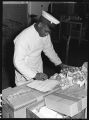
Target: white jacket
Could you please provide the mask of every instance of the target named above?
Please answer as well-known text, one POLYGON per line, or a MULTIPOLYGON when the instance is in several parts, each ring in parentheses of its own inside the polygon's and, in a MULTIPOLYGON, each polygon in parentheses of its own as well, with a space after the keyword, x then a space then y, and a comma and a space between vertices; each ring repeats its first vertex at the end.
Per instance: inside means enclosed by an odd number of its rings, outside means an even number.
POLYGON ((50 35, 44 37, 40 37, 34 26, 34 23, 33 25, 29 27, 24 30, 15 38, 14 43, 14 55, 13 59, 14 65, 16 69, 15 74, 16 72, 15 81, 16 85, 18 86, 23 84, 27 81, 31 81, 35 76, 37 72, 43 72, 43 64, 41 56, 41 52, 43 51, 48 58, 56 65, 60 64, 61 63, 62 63, 60 59, 56 53, 53 47, 50 37, 50 35))

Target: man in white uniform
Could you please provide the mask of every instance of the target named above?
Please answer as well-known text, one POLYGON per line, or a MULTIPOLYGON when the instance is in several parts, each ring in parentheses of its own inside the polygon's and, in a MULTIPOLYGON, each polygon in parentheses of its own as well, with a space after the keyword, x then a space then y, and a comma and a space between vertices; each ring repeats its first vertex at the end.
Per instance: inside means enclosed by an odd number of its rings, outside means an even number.
POLYGON ((42 11, 42 14, 37 23, 35 23, 21 32, 15 39, 14 42, 14 58, 13 58, 15 69, 15 82, 16 86, 18 86, 24 84, 33 80, 34 79, 40 80, 44 80, 48 78, 48 76, 44 73, 43 72, 43 65, 41 55, 42 50, 48 58, 56 65, 54 66, 63 66, 61 59, 58 56, 53 47, 50 37, 50 28, 60 23, 58 20, 48 13, 44 11, 42 11))

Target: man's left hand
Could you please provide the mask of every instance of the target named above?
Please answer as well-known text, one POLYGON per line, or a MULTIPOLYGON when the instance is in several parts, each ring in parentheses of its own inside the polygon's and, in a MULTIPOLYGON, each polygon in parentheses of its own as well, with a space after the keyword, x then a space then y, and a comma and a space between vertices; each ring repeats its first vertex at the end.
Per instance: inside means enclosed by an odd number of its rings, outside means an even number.
POLYGON ((59 73, 60 73, 60 71, 64 69, 68 69, 70 67, 67 65, 62 63, 56 66, 56 72, 59 73))
POLYGON ((61 69, 68 69, 70 67, 67 65, 62 63, 60 66, 61 66, 61 69))

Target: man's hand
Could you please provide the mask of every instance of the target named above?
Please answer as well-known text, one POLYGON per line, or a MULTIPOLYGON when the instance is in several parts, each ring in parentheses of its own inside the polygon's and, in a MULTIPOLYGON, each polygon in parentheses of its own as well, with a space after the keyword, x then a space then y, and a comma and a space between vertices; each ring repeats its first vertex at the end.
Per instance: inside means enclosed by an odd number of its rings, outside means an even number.
POLYGON ((70 67, 68 65, 61 63, 63 64, 60 64, 61 69, 68 69, 70 67))
POLYGON ((69 68, 69 66, 62 63, 56 66, 56 72, 59 73, 61 72, 61 70, 65 69, 65 70, 69 68))
POLYGON ((37 73, 35 77, 35 80, 44 80, 48 79, 48 76, 44 73, 37 73))

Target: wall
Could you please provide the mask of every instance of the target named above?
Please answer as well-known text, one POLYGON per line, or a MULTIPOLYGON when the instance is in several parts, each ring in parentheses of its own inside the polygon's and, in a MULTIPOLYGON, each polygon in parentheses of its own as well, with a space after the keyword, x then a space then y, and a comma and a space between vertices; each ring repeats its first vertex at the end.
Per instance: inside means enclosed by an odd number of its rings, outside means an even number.
POLYGON ((25 23, 26 25, 27 21, 27 4, 18 4, 18 1, 17 4, 12 4, 14 3, 10 4, 9 3, 7 4, 3 2, 3 19, 10 19, 21 23, 25 23))
POLYGON ((27 3, 17 2, 2 2, 4 3, 3 6, 3 22, 2 20, 3 24, 2 29, 3 34, 2 39, 2 89, 4 89, 10 86, 12 86, 13 88, 14 84, 15 80, 14 80, 15 78, 14 73, 13 58, 14 50, 14 46, 13 42, 14 38, 18 34, 24 29, 25 26, 26 28, 27 20, 27 3))
POLYGON ((40 16, 41 15, 41 11, 42 9, 46 11, 48 10, 48 6, 50 2, 29 2, 28 5, 28 13, 29 15, 34 14, 40 16))

